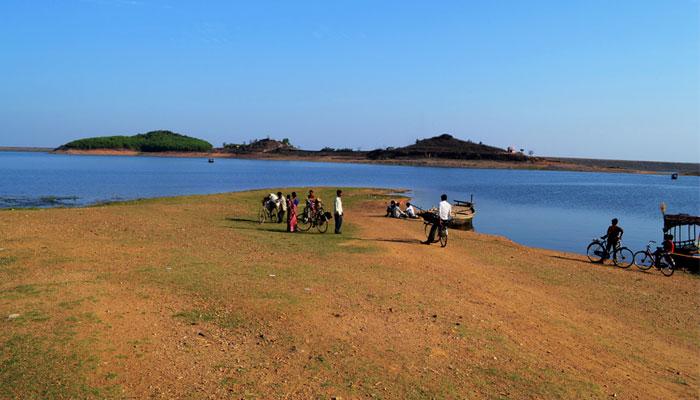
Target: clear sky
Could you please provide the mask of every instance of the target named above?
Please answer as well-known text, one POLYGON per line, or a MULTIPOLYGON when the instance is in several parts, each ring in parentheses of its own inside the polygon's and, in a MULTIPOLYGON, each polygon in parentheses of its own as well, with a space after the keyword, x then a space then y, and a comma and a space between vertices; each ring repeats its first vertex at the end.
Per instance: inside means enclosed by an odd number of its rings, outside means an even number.
POLYGON ((415 139, 445 133, 503 147, 513 145, 542 155, 700 162, 700 75, 699 4, 693 0, 469 1, 299 1, 33 0, 0 0, 0 145, 55 146, 78 137, 138 133, 163 128, 207 139, 215 145, 264 137, 287 138, 302 148, 345 147, 368 149, 414 143, 415 139))

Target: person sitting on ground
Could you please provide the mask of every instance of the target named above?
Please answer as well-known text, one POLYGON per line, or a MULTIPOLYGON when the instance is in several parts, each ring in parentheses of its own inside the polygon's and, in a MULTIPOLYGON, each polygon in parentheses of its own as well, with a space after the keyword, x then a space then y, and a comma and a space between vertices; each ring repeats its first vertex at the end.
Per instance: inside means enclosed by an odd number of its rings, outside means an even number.
POLYGON ((391 200, 390 204, 387 206, 386 213, 385 217, 392 217, 394 212, 394 208, 396 207, 396 202, 393 200, 391 200))
POLYGON ((286 200, 284 196, 283 196, 281 192, 278 192, 277 195, 278 198, 276 206, 278 211, 278 223, 282 223, 286 210, 287 212, 286 200))
POLYGON ((451 217, 452 206, 447 200, 447 195, 442 193, 441 199, 438 210, 437 221, 432 224, 430 232, 427 240, 420 243, 429 245, 435 241, 435 236, 437 232, 438 227, 448 224, 451 217))
POLYGON ((418 217, 413 206, 410 202, 407 202, 406 205, 405 214, 406 214, 408 218, 414 219, 418 218, 418 217))
POLYGON ((405 213, 401 210, 400 206, 400 202, 396 202, 392 213, 392 217, 395 218, 405 218, 407 217, 405 213))
POLYGON ((601 261, 601 262, 605 259, 610 257, 613 253, 619 246, 624 231, 618 224, 618 219, 614 217, 611 221, 611 225, 608 227, 606 235, 602 236, 601 239, 607 239, 606 254, 601 261))

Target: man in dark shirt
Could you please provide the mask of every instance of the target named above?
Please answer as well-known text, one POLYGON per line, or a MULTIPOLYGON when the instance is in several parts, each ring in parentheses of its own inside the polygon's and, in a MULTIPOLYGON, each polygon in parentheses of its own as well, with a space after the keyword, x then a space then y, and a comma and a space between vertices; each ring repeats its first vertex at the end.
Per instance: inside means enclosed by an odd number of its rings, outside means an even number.
POLYGON ((610 257, 616 248, 618 247, 624 231, 618 224, 618 218, 613 218, 605 236, 601 237, 603 239, 607 239, 606 258, 610 257))

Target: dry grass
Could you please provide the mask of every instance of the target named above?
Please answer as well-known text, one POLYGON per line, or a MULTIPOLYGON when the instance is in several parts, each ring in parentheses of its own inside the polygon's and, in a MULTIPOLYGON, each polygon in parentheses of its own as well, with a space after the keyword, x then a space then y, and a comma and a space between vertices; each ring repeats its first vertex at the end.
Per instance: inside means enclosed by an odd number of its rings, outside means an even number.
MULTIPOLYGON (((681 273, 669 278, 653 273, 591 265, 578 256, 525 248, 501 238, 451 230, 448 248, 418 245, 424 229, 417 222, 381 219, 383 196, 376 190, 346 190, 347 225, 344 234, 285 234, 281 225, 253 223, 262 192, 169 198, 79 209, 21 210, 0 212, 0 346, 0 398, 146 398, 317 398, 514 398, 692 398, 698 396, 700 353, 698 279, 681 273)), ((324 189, 320 195, 330 203, 332 192, 324 189)))

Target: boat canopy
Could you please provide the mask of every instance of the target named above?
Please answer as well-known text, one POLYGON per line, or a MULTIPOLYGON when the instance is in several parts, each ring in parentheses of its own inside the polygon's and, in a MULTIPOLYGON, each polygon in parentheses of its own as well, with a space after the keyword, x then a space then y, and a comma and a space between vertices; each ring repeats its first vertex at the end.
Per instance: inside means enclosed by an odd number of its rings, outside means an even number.
POLYGON ((689 254, 698 254, 698 249, 700 245, 700 239, 697 228, 700 224, 700 217, 686 214, 664 214, 664 225, 663 232, 673 234, 674 238, 673 240, 678 252, 689 254))
POLYGON ((678 226, 691 225, 695 225, 700 226, 700 216, 694 216, 687 214, 665 214, 664 217, 664 232, 668 231, 673 228, 678 226))

